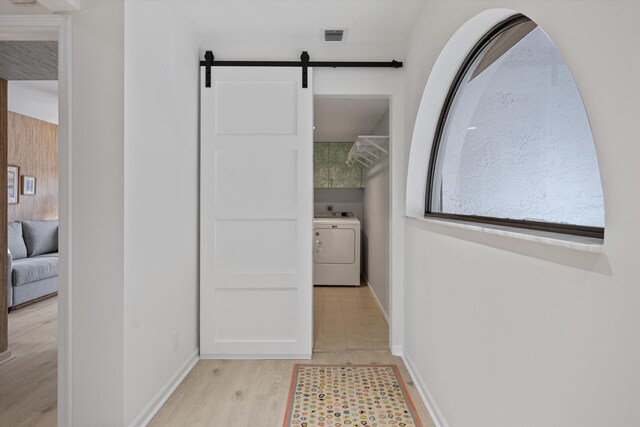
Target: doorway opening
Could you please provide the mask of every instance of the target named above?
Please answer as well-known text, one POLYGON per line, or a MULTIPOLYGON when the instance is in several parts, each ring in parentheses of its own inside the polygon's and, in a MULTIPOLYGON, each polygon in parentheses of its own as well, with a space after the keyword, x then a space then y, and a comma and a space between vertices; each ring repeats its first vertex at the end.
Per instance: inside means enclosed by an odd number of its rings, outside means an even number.
POLYGON ((313 282, 314 286, 313 353, 324 352, 389 349, 389 302, 390 282, 389 231, 390 227, 389 122, 389 99, 384 97, 340 96, 316 95, 314 99, 314 179, 313 282))
POLYGON ((53 425, 57 423, 58 381, 58 292, 60 287, 59 272, 58 226, 60 193, 58 137, 59 133, 58 42, 55 34, 45 40, 1 40, 0 82, 3 108, 0 108, 3 123, 2 162, 7 171, 7 193, 2 212, 3 248, 7 247, 7 255, 2 258, 2 342, 0 366, 0 375, 3 379, 0 389, 0 411, 8 425, 20 425, 26 418, 32 424, 53 425))

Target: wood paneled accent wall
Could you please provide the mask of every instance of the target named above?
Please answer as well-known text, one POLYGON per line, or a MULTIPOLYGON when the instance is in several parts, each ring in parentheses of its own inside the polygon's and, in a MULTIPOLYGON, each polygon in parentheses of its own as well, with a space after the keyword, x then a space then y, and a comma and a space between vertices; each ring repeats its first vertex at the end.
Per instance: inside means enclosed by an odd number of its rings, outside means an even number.
POLYGON ((27 220, 58 219, 58 126, 54 124, 16 113, 8 112, 8 165, 20 166, 19 175, 36 176, 36 195, 22 195, 22 178, 20 184, 19 204, 8 205, 8 221, 27 220))

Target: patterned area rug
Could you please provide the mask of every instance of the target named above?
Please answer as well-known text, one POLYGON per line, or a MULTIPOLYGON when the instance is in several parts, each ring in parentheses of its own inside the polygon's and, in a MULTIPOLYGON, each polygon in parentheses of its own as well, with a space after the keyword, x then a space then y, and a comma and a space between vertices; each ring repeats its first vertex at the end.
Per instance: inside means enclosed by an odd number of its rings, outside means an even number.
POLYGON ((336 366, 295 364, 288 403, 283 427, 422 427, 414 406, 410 398, 396 365, 348 365, 336 366))

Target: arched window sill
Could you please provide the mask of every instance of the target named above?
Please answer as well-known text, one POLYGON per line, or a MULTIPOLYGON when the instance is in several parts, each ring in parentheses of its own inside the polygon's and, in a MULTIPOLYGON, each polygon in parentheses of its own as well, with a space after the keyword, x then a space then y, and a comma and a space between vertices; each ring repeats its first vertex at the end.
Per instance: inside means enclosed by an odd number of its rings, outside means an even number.
POLYGON ((594 253, 602 253, 604 250, 603 239, 571 235, 512 227, 478 223, 467 221, 437 218, 406 216, 407 219, 418 222, 445 226, 504 236, 511 238, 541 243, 553 246, 563 247, 580 251, 594 253))

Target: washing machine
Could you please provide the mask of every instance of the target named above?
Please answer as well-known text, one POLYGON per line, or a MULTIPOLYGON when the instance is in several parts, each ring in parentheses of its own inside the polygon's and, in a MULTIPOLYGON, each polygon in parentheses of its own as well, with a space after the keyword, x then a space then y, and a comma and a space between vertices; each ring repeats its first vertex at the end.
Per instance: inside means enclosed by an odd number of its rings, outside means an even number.
POLYGON ((314 218, 314 250, 314 259, 313 280, 314 285, 347 286, 360 286, 360 222, 352 212, 331 212, 314 218))

